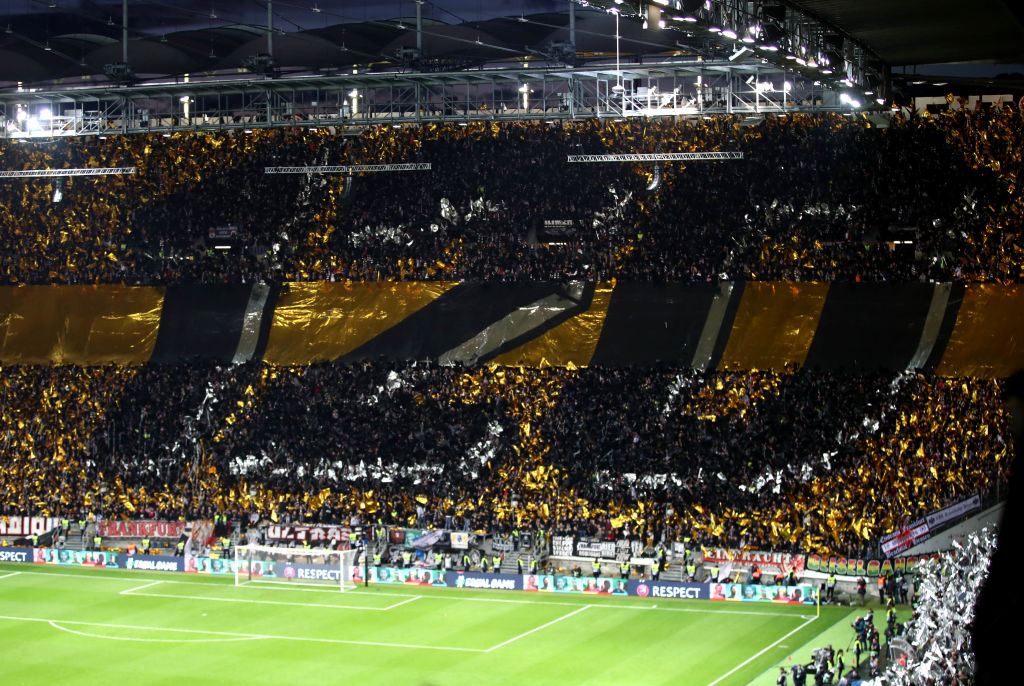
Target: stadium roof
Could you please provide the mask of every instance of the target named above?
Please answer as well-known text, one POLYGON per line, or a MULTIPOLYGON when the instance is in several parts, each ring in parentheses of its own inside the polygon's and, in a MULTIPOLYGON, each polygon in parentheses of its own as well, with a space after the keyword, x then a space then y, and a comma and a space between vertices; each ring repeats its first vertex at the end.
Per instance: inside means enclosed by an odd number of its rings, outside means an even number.
MULTIPOLYGON (((475 0, 351 0, 344 3, 327 0, 273 0, 273 58, 283 73, 316 73, 376 62, 422 71, 450 70, 506 59, 557 60, 559 48, 569 37, 569 0, 522 0, 518 2, 486 3, 475 0), (421 50, 417 52, 416 7, 422 12, 421 50)), ((968 60, 1012 62, 1024 60, 1024 11, 1006 0, 976 0, 968 4, 951 0, 793 0, 789 4, 837 27, 891 65, 914 65, 968 60)), ((216 72, 237 73, 249 57, 267 52, 267 12, 265 1, 229 2, 223 0, 128 0, 128 62, 139 77, 151 78, 216 72)), ((0 11, 0 86, 64 80, 64 84, 103 77, 106 65, 122 61, 121 1, 117 0, 11 0, 0 11)), ((633 55, 676 53, 713 56, 716 46, 676 31, 644 30, 638 21, 623 21, 621 51, 633 55)), ((614 53, 614 17, 579 0, 576 4, 575 47, 580 59, 614 53)), ((612 4, 593 0, 590 5, 612 4)))
POLYGON ((1002 0, 904 0, 900 2, 889 0, 794 0, 791 4, 842 30, 863 43, 890 65, 918 65, 922 64, 979 61, 1010 63, 1024 61, 1024 3, 1002 0))

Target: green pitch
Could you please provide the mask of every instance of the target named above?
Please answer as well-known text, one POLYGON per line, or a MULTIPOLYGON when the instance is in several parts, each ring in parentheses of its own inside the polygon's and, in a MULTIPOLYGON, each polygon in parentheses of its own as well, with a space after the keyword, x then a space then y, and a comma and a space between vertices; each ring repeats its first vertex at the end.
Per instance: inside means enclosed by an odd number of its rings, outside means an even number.
POLYGON ((739 686, 752 682, 799 649, 799 660, 809 656, 820 634, 847 617, 849 609, 822 607, 818 618, 814 608, 691 601, 375 586, 346 592, 308 587, 233 586, 233 578, 0 564, 0 669, 4 686, 47 684, 271 684, 520 685, 527 684, 681 684, 687 686, 739 686))

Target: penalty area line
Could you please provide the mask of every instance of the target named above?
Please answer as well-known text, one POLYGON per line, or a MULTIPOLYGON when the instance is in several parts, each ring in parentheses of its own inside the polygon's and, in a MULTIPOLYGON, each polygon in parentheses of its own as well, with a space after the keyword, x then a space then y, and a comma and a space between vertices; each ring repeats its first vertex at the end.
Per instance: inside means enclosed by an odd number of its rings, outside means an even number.
POLYGON ((158 580, 142 585, 128 589, 120 591, 119 594, 122 595, 132 594, 133 592, 152 587, 164 582, 158 580))
POLYGON ((398 607, 422 598, 424 596, 413 596, 403 601, 398 602, 391 605, 383 608, 379 608, 380 610, 385 611, 391 610, 398 607))
POLYGON ((13 571, 5 574, 0 575, 0 579, 11 577, 22 573, 19 571, 13 571))
MULTIPOLYGON (((103 623, 72 620, 0 615, 0 620, 20 621, 79 626, 122 629, 138 631, 170 632, 174 633, 203 635, 244 639, 262 639, 286 641, 379 647, 482 653, 488 652, 488 649, 379 642, 328 638, 322 637, 306 637, 219 631, 195 629, 187 629, 103 623)), ((65 631, 67 627, 54 627, 65 631)))
MULTIPOLYGON (((273 605, 293 607, 302 607, 372 611, 385 611, 394 606, 384 607, 371 607, 330 603, 309 603, 289 601, 280 601, 261 599, 220 597, 195 595, 138 592, 129 594, 133 597, 145 597, 164 598, 210 602, 225 602, 264 605, 273 605)), ((395 606, 414 601, 414 597, 395 606)))
POLYGON ((534 633, 578 614, 593 606, 585 605, 574 611, 568 613, 528 631, 522 633, 483 651, 489 653, 534 633))
POLYGON ((714 686, 779 644, 790 636, 796 633, 818 618, 813 616, 799 626, 778 639, 763 649, 715 680, 709 683, 707 686, 714 686))
POLYGON ((190 639, 181 639, 175 638, 165 639, 132 637, 110 636, 97 633, 92 633, 83 631, 79 631, 62 626, 57 622, 51 620, 47 624, 56 629, 65 632, 89 638, 94 638, 123 641, 157 643, 197 643, 262 640, 263 637, 252 636, 232 637, 221 637, 190 639))

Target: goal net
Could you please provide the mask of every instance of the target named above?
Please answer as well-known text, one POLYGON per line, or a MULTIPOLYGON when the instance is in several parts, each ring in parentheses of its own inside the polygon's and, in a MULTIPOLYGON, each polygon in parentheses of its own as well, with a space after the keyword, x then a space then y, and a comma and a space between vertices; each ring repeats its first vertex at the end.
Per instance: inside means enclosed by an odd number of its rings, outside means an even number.
POLYGON ((336 550, 313 548, 290 548, 271 546, 250 545, 235 547, 235 586, 251 583, 265 583, 287 585, 333 586, 342 591, 353 588, 353 567, 358 561, 359 549, 336 550))

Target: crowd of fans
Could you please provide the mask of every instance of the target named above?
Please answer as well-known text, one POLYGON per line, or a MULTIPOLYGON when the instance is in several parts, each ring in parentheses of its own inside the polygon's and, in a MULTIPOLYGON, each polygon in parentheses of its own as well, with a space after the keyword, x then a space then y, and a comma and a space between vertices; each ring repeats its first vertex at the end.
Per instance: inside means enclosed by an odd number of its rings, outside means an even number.
MULTIPOLYGON (((934 684, 938 686, 964 686, 975 683, 976 662, 972 636, 978 596, 989 575, 990 562, 996 546, 995 531, 984 529, 965 537, 937 559, 927 560, 915 569, 919 579, 914 615, 907 623, 905 629, 888 647, 888 667, 881 673, 871 672, 871 681, 865 681, 866 686, 915 686, 919 684, 934 684)), ((1009 656, 1003 655, 999 661, 986 666, 986 673, 996 674, 1009 663, 1009 656)), ((993 683, 980 680, 976 683, 993 683)))
POLYGON ((1020 280, 1024 263, 1021 239, 1024 205, 1019 189, 1024 139, 1021 112, 1007 108, 988 112, 963 111, 905 121, 895 115, 889 128, 874 128, 868 119, 827 114, 774 117, 747 128, 735 116, 682 121, 439 124, 370 128, 356 136, 326 128, 108 136, 42 143, 8 142, 0 146, 0 166, 7 169, 136 166, 138 174, 55 179, 6 179, 0 187, 0 269, 5 283, 129 283, 343 280, 497 280, 618 279, 704 281, 720 278, 826 280, 1020 280), (649 164, 571 164, 565 156, 577 153, 677 152, 739 150, 746 156, 738 161, 649 164), (265 175, 266 166, 365 164, 429 161, 432 170, 345 175, 265 175), (544 230, 545 219, 570 223, 571 229, 554 234, 544 230))
POLYGON ((726 373, 673 369, 464 368, 360 362, 277 367, 254 363, 232 366, 189 364, 83 368, 17 366, 0 369, 5 394, 0 499, 9 513, 71 513, 93 508, 109 517, 193 517, 224 513, 329 522, 348 521, 354 515, 368 522, 502 531, 520 528, 560 533, 666 540, 694 539, 702 544, 863 555, 871 541, 904 522, 971 494, 993 495, 1007 480, 1011 453, 998 381, 942 379, 918 374, 845 375, 807 371, 726 373))

